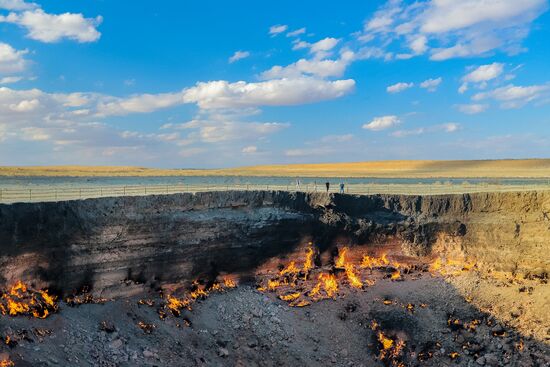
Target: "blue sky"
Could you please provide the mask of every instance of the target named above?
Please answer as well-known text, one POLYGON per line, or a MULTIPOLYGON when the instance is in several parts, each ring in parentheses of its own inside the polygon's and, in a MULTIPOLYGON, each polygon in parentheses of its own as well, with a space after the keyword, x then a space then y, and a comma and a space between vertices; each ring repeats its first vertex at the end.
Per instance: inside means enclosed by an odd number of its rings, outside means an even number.
POLYGON ((159 0, 154 3, 98 0, 46 1, 0 0, 0 165, 102 164, 165 167, 220 167, 273 163, 331 162, 400 159, 473 159, 550 157, 550 16, 548 0, 479 0, 359 1, 343 4, 330 1, 293 1, 261 2, 239 1, 180 2, 159 0))

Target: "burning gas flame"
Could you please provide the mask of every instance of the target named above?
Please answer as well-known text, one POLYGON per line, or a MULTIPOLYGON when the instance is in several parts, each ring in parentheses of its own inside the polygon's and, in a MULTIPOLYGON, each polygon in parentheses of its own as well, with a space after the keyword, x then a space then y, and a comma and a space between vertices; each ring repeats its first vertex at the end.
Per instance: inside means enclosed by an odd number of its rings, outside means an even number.
POLYGON ((344 268, 346 263, 345 259, 348 249, 346 246, 339 251, 339 254, 335 262, 335 267, 338 268, 344 268))
POLYGON ((390 262, 387 258, 387 257, 386 253, 382 254, 380 258, 372 257, 368 255, 364 255, 362 260, 361 267, 364 268, 371 268, 369 269, 375 268, 382 267, 386 266, 390 264, 390 262))
POLYGON ((355 288, 361 289, 363 287, 363 283, 357 274, 353 265, 348 263, 349 264, 345 264, 345 272, 351 286, 355 288))
POLYGON ((165 297, 164 305, 158 309, 159 318, 164 319, 166 316, 166 311, 170 311, 175 317, 179 317, 181 315, 181 311, 185 309, 191 312, 192 308, 192 304, 198 300, 207 298, 211 292, 224 292, 226 289, 235 288, 237 285, 236 281, 226 276, 222 278, 221 282, 215 282, 208 286, 202 285, 197 279, 193 283, 189 293, 180 298, 170 294, 165 297))
POLYGON ((7 292, 0 292, 0 313, 3 315, 15 316, 22 315, 32 316, 36 318, 47 318, 51 312, 57 311, 56 297, 49 294, 47 290, 31 290, 22 281, 17 281, 7 292))
POLYGON ((338 290, 338 283, 335 276, 332 274, 325 273, 321 273, 318 277, 318 282, 314 288, 313 288, 309 294, 309 297, 322 299, 323 298, 334 298, 338 290), (324 290, 325 296, 321 295, 321 290, 324 290))
POLYGON ((14 362, 9 359, 3 359, 1 360, 0 361, 0 367, 13 367, 15 366, 14 362))

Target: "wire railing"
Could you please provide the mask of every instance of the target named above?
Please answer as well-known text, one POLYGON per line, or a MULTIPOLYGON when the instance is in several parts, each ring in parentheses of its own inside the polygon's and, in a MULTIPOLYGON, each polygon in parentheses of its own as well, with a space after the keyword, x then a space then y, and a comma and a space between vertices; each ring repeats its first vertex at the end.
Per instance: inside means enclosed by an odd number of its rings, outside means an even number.
MULTIPOLYGON (((214 191, 256 191, 260 190, 275 191, 327 192, 325 185, 313 184, 313 183, 298 185, 244 183, 234 184, 191 184, 169 185, 137 185, 113 186, 51 187, 15 188, 0 188, 0 203, 33 202, 43 202, 108 197, 159 195, 182 193, 190 193, 214 191)), ((348 184, 344 186, 344 193, 351 194, 387 194, 420 195, 460 194, 467 193, 492 192, 534 191, 550 190, 550 185, 534 184, 521 185, 480 183, 481 184, 401 184, 397 183, 391 184, 371 183, 367 184, 348 184)), ((341 192, 339 185, 331 185, 328 192, 334 193, 341 192)))

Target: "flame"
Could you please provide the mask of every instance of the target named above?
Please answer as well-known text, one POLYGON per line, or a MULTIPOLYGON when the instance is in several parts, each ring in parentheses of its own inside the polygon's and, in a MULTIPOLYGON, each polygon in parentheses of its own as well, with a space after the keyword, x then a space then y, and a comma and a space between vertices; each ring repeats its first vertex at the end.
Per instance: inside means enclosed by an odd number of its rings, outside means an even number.
POLYGON ((325 273, 321 273, 318 277, 318 282, 316 286, 312 290, 309 294, 310 297, 314 297, 320 294, 321 288, 323 288, 327 298, 334 298, 336 293, 338 292, 338 283, 335 276, 332 274, 325 273))
POLYGON ((522 351, 524 350, 524 344, 523 339, 520 339, 518 343, 515 344, 516 349, 521 352, 522 351))
POLYGON ((0 313, 3 315, 15 316, 22 315, 32 316, 38 318, 45 318, 49 316, 51 312, 57 310, 56 297, 49 294, 47 290, 40 290, 36 291, 31 289, 21 281, 17 281, 7 292, 0 292, 0 313))
POLYGON ((345 262, 345 257, 348 250, 348 249, 346 246, 339 251, 339 255, 335 262, 335 267, 338 268, 344 268, 345 266, 346 260, 345 262))
POLYGON ((223 283, 224 287, 229 288, 233 288, 237 287, 237 285, 236 281, 228 277, 224 277, 223 279, 223 283))
POLYGON ((13 367, 15 366, 14 362, 9 359, 2 359, 4 360, 0 360, 0 367, 13 367))
POLYGON ((297 293, 292 293, 287 295, 283 295, 279 296, 280 299, 284 301, 290 302, 295 300, 301 296, 301 293, 299 292, 295 292, 297 293))
POLYGON ((378 333, 378 340, 381 344, 383 349, 385 350, 389 349, 393 346, 394 342, 392 339, 388 338, 380 331, 378 333))
POLYGON ((384 254, 382 254, 380 258, 372 257, 368 255, 364 255, 362 259, 361 267, 364 268, 368 268, 372 269, 373 268, 382 267, 386 266, 390 264, 390 262, 387 258, 387 256, 385 252, 384 254))
POLYGON ((395 270, 391 275, 390 279, 393 280, 397 280, 401 279, 401 274, 399 270, 395 270))
POLYGON ((356 272, 354 266, 351 264, 345 264, 345 272, 351 286, 355 288, 361 289, 363 286, 363 284, 356 272))
POLYGON ((429 270, 432 274, 437 272, 443 275, 457 276, 465 272, 472 270, 477 264, 473 261, 469 262, 463 259, 450 258, 448 257, 444 260, 438 257, 429 265, 429 270))
POLYGON ((306 250, 306 259, 303 265, 304 279, 307 279, 307 277, 309 273, 313 268, 313 263, 314 251, 312 245, 312 243, 308 243, 310 244, 306 250))
POLYGON ((299 270, 296 266, 294 261, 291 261, 288 266, 282 269, 279 274, 281 276, 287 275, 291 275, 295 274, 299 272, 299 270))
MULTIPOLYGON (((232 279, 228 277, 223 277, 221 283, 216 281, 208 287, 200 284, 198 280, 193 281, 191 291, 187 294, 180 298, 170 294, 165 297, 165 301, 163 306, 157 310, 160 318, 163 319, 167 316, 165 310, 169 310, 174 316, 178 317, 183 309, 192 310, 192 304, 198 300, 206 298, 211 292, 222 292, 227 289, 234 288, 237 286, 236 282, 232 279)), ((140 300, 139 304, 149 304, 144 300, 140 300)))
POLYGON ((449 352, 449 357, 453 360, 459 357, 459 353, 455 352, 451 352, 450 354, 449 352))

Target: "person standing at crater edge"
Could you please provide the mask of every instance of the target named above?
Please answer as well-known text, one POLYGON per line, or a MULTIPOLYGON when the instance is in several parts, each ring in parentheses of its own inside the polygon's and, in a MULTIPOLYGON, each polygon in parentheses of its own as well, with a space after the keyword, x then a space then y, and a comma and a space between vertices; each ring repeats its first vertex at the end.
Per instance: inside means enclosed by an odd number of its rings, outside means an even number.
POLYGON ((330 187, 330 182, 328 181, 324 184, 326 185, 326 190, 328 194, 330 187))

